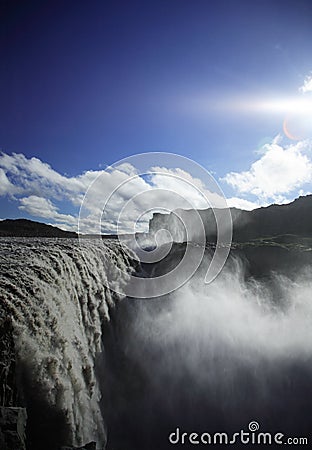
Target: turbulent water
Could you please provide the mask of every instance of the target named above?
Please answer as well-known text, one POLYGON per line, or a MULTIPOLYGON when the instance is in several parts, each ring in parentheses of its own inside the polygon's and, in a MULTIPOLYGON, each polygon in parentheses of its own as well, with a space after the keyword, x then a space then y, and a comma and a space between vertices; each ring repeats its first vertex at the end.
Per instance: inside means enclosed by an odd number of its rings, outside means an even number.
MULTIPOLYGON (((100 448, 111 450, 161 450, 173 448, 167 437, 178 427, 185 432, 237 432, 256 419, 262 431, 282 432, 287 436, 308 436, 311 430, 312 366, 312 311, 311 250, 293 251, 287 249, 270 247, 251 251, 253 271, 242 263, 243 253, 232 254, 219 277, 208 285, 204 285, 204 273, 211 256, 207 250, 202 266, 193 278, 179 290, 161 298, 149 299, 126 299, 122 301, 106 287, 108 279, 117 287, 125 286, 129 281, 134 262, 133 253, 112 239, 101 244, 92 240, 79 242, 73 239, 0 239, 1 272, 0 276, 1 302, 0 318, 12 318, 15 346, 18 359, 18 382, 20 403, 26 404, 29 418, 27 438, 30 450, 57 449, 65 443, 79 445, 95 440, 100 448), (262 276, 257 280, 249 275, 258 271, 262 276), (268 271, 258 269, 271 261, 268 271), (303 260, 299 270, 293 266, 303 260), (277 272, 278 267, 289 270, 277 272)), ((167 259, 146 270, 145 275, 157 277, 169 270, 181 259, 182 245, 177 244, 167 259)))
MULTIPOLYGON (((116 328, 119 342, 111 343, 110 367, 113 373, 110 382, 110 391, 106 393, 106 402, 110 409, 108 413, 109 450, 151 450, 172 448, 167 436, 179 427, 181 433, 222 432, 235 433, 243 429, 248 431, 248 425, 252 420, 259 423, 261 432, 283 433, 287 437, 305 436, 310 439, 311 426, 312 370, 312 292, 311 269, 308 265, 299 271, 293 269, 290 277, 276 273, 257 281, 246 276, 246 268, 239 258, 231 257, 220 276, 210 285, 203 285, 203 276, 199 273, 182 288, 165 298, 152 300, 133 300, 120 304, 116 328), (113 412, 118 404, 118 416, 113 412), (118 432, 123 423, 123 433, 118 432)), ((180 444, 175 448, 194 448, 194 445, 180 444)), ((285 250, 282 260, 289 251, 285 250)))
POLYGON ((4 239, 0 240, 1 269, 0 274, 0 295, 1 301, 0 318, 12 318, 15 347, 19 363, 19 383, 20 397, 29 410, 31 448, 38 448, 45 441, 45 448, 52 448, 65 443, 78 445, 91 441, 96 441, 104 446, 107 437, 99 404, 101 395, 96 371, 97 361, 102 351, 102 327, 109 319, 111 310, 119 299, 106 287, 108 275, 111 282, 121 286, 127 281, 126 273, 131 271, 131 253, 113 241, 101 244, 90 240, 79 243, 76 239, 4 239))

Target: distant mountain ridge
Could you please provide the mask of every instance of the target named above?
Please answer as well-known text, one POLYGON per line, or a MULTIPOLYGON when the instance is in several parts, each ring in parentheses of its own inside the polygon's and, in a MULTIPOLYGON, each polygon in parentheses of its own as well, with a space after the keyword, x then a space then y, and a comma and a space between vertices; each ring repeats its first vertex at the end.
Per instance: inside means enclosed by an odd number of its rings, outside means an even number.
POLYGON ((0 237, 50 237, 71 238, 75 238, 78 236, 77 233, 62 230, 57 227, 49 225, 39 222, 33 221, 26 219, 7 219, 0 221, 0 237))
MULTIPOLYGON (((233 224, 233 242, 244 242, 255 239, 266 237, 285 235, 294 235, 304 237, 312 237, 312 195, 308 195, 300 197, 289 204, 281 205, 274 204, 267 207, 262 207, 251 211, 247 211, 235 208, 230 208, 233 224)), ((204 210, 178 210, 185 223, 189 230, 194 233, 190 238, 196 242, 196 231, 192 229, 192 222, 194 224, 195 214, 199 214, 204 224, 207 240, 216 240, 216 221, 212 208, 204 210)), ((175 236, 179 237, 179 241, 184 240, 182 222, 176 218, 174 212, 169 214, 155 213, 150 221, 149 228, 150 232, 154 233, 163 228, 168 230, 175 236)), ((222 221, 222 213, 226 218, 224 210, 218 210, 220 216, 222 221)))
MULTIPOLYGON (((289 204, 279 205, 274 204, 267 207, 263 207, 250 211, 243 210, 236 208, 230 208, 233 224, 233 242, 245 242, 256 239, 276 236, 291 235, 302 237, 312 237, 312 195, 308 195, 300 197, 289 204)), ((0 222, 0 237, 77 237, 78 233, 61 230, 57 227, 43 223, 25 219, 5 219, 0 222)), ((216 223, 214 214, 211 208, 204 210, 178 210, 188 228, 195 233, 194 226, 194 216, 198 213, 201 217, 205 227, 206 236, 208 241, 214 241, 216 238, 216 223)), ((149 231, 153 234, 160 229, 168 229, 174 237, 178 237, 177 241, 183 241, 183 228, 181 223, 176 217, 175 212, 169 214, 155 213, 149 224, 149 231)), ((192 235, 190 239, 196 241, 196 235, 192 235)), ((101 237, 114 238, 112 235, 106 236, 101 237)), ((221 219, 223 210, 219 210, 221 219)))
POLYGON ((290 234, 304 237, 308 237, 312 236, 312 195, 300 197, 288 204, 280 205, 271 205, 267 207, 259 208, 252 211, 243 211, 233 221, 234 229, 233 238, 237 241, 243 241, 256 238, 290 234))

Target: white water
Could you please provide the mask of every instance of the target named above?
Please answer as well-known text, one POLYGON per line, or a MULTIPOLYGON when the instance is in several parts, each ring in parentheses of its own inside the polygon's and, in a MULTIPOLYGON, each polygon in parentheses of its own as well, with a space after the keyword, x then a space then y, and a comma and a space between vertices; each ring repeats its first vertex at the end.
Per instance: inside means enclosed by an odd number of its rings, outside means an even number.
MULTIPOLYGON (((145 397, 137 402, 142 408, 137 415, 133 413, 134 405, 126 399, 112 399, 113 416, 126 418, 126 422, 115 422, 119 434, 120 423, 135 422, 133 429, 137 429, 137 418, 147 421, 147 434, 153 431, 154 421, 147 418, 151 403, 158 405, 159 416, 164 418, 163 428, 157 428, 157 436, 166 436, 167 419, 173 409, 175 427, 184 416, 194 417, 195 426, 202 415, 197 410, 203 402, 205 413, 225 408, 229 422, 237 416, 236 406, 245 388, 240 376, 240 367, 247 370, 252 380, 255 416, 248 417, 249 404, 245 405, 247 419, 262 419, 261 411, 279 411, 289 404, 294 407, 294 411, 288 409, 288 420, 308 418, 307 406, 309 393, 298 384, 294 386, 292 367, 302 367, 304 376, 311 377, 312 345, 312 326, 311 270, 307 268, 291 280, 280 276, 274 278, 280 294, 276 297, 268 284, 252 281, 244 282, 244 271, 239 262, 234 262, 211 284, 205 286, 200 274, 179 290, 158 302, 143 301, 136 304, 130 325, 122 323, 124 338, 118 338, 129 359, 136 362, 136 367, 149 390, 147 396, 139 390, 137 394, 145 397), (187 391, 190 391, 190 412, 180 408, 180 401, 188 402, 187 391), (271 397, 279 384, 278 399, 271 397), (115 416, 115 404, 120 406, 115 416), (194 408, 193 397, 198 400, 194 408)), ((70 431, 68 443, 79 445, 92 441, 105 445, 106 433, 99 405, 101 394, 96 371, 96 360, 102 350, 102 327, 110 318, 110 310, 120 299, 106 288, 107 279, 122 291, 129 278, 133 254, 113 240, 100 244, 97 240, 83 241, 60 239, 0 239, 0 316, 12 316, 17 354, 27 366, 33 386, 38 388, 49 405, 65 414, 70 431)), ((138 380, 137 369, 134 374, 112 373, 121 377, 123 385, 129 383, 120 395, 133 389, 131 376, 138 380)), ((127 441, 128 449, 144 447, 131 447, 131 441, 127 441)), ((289 422, 281 415, 282 425, 289 422)))
MULTIPOLYGON (((277 361, 291 362, 296 361, 303 362, 312 368, 312 290, 311 267, 307 266, 296 273, 295 268, 293 279, 278 274, 272 275, 270 284, 267 280, 258 281, 254 279, 244 280, 244 267, 239 259, 232 259, 215 281, 208 285, 204 284, 204 268, 180 289, 168 296, 165 307, 149 307, 148 303, 142 302, 136 309, 133 327, 135 331, 133 357, 143 361, 144 366, 148 366, 148 359, 153 359, 155 351, 162 355, 162 360, 157 362, 157 367, 151 370, 152 378, 159 381, 162 371, 168 376, 168 372, 177 373, 184 369, 193 374, 195 383, 216 385, 221 384, 227 368, 229 374, 233 374, 234 362, 255 368, 265 360, 273 366, 277 367, 277 361), (221 355, 221 368, 218 368, 214 360, 216 355, 221 355), (140 355, 135 355, 137 347, 140 355), (224 372, 218 374, 218 369, 224 372)), ((224 383, 228 382, 225 376, 224 383)))
MULTIPOLYGON (((123 402, 119 397, 119 386, 127 382, 126 375, 117 385, 112 403, 122 404, 123 424, 128 417, 128 434, 124 441, 115 437, 120 449, 126 441, 128 450, 171 448, 167 440, 168 433, 179 427, 185 431, 236 431, 247 426, 252 419, 260 422, 262 430, 266 428, 294 435, 308 435, 311 428, 310 410, 311 403, 312 349, 312 296, 311 268, 307 266, 304 270, 293 273, 292 279, 279 275, 272 276, 271 280, 245 280, 244 268, 239 260, 232 260, 213 283, 205 286, 202 275, 198 274, 180 289, 161 300, 135 302, 130 313, 131 327, 124 331, 124 336, 120 345, 125 351, 130 369, 134 365, 145 390, 137 389, 136 412, 129 400, 123 402), (138 416, 143 424, 141 434, 141 446, 137 446, 135 430, 138 416)), ((133 379, 128 392, 128 400, 135 385, 133 379)), ((109 427, 118 429, 118 421, 109 427)))
POLYGON ((79 445, 92 441, 105 443, 106 435, 99 406, 100 394, 95 370, 96 358, 102 350, 101 327, 109 318, 109 312, 119 298, 106 288, 107 277, 121 287, 127 280, 127 274, 131 269, 130 252, 113 241, 99 245, 98 241, 83 241, 80 245, 77 239, 17 239, 1 238, 0 243, 0 293, 1 303, 0 316, 12 317, 16 350, 19 359, 27 366, 33 387, 44 394, 45 400, 52 407, 62 412, 65 416, 71 435, 69 444, 79 445))
MULTIPOLYGON (((292 280, 282 275, 275 275, 270 286, 264 281, 260 282, 253 280, 245 281, 243 269, 238 260, 230 269, 225 268, 222 274, 210 285, 205 285, 202 278, 196 276, 182 288, 171 295, 166 307, 156 313, 143 303, 136 316, 136 328, 141 339, 150 350, 155 345, 163 350, 175 344, 175 357, 179 348, 182 362, 197 371, 203 360, 209 360, 209 353, 224 350, 233 357, 247 361, 252 364, 264 357, 271 360, 295 358, 312 361, 312 291, 311 268, 307 267, 292 280), (273 291, 278 287, 278 295, 273 291)), ((172 354, 168 351, 168 358, 172 360, 172 354)))

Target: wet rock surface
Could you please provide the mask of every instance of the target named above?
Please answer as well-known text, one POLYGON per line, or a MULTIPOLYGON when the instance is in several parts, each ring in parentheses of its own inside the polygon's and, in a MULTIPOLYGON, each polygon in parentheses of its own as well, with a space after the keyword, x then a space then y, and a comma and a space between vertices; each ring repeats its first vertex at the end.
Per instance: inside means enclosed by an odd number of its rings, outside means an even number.
POLYGON ((61 447, 61 450, 96 450, 96 442, 91 442, 81 447, 67 447, 65 446, 61 447))
POLYGON ((25 408, 15 407, 0 407, 0 446, 1 450, 26 450, 26 441, 25 432, 27 420, 27 413, 25 408))

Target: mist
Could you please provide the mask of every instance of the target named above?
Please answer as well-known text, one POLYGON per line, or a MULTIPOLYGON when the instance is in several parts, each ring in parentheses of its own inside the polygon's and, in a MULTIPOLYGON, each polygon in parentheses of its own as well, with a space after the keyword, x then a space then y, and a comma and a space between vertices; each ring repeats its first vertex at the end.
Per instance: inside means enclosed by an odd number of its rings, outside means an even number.
MULTIPOLYGON (((301 269, 289 276, 276 273, 259 280, 246 276, 245 262, 237 257, 231 257, 223 271, 211 284, 205 285, 203 281, 204 267, 183 287, 172 294, 153 300, 141 300, 129 299, 119 305, 107 343, 107 370, 111 373, 110 392, 104 392, 108 430, 108 449, 173 448, 168 441, 168 435, 178 427, 187 432, 235 432, 247 427, 250 421, 255 420, 259 423, 262 431, 280 432, 290 436, 308 435, 311 423, 309 417, 311 393, 312 329, 311 325, 312 309, 310 267, 301 269)), ((206 253, 206 265, 210 258, 206 253)))
POLYGON ((281 432, 289 436, 308 436, 311 428, 310 414, 312 345, 311 252, 274 246, 232 248, 224 268, 212 283, 204 284, 205 277, 214 249, 189 243, 173 243, 165 257, 158 262, 137 264, 134 253, 112 239, 100 246, 96 240, 15 239, 5 238, 1 241, 2 264, 1 269, 2 324, 9 317, 12 336, 17 371, 12 380, 4 379, 5 393, 2 397, 11 403, 15 393, 19 405, 27 408, 27 444, 33 450, 41 449, 45 437, 50 436, 45 448, 55 450, 64 444, 79 446, 92 441, 105 450, 161 450, 172 448, 167 437, 178 428, 184 432, 222 432, 233 433, 246 428, 251 421, 258 421, 261 431, 281 432), (150 298, 125 298, 122 292, 140 276, 145 276, 153 293, 161 285, 162 291, 170 292, 171 277, 162 276, 178 267, 182 269, 174 276, 182 287, 160 297, 150 298), (183 285, 186 275, 202 253, 204 257, 194 276, 183 285), (189 252, 184 265, 180 264, 187 248, 189 252))

